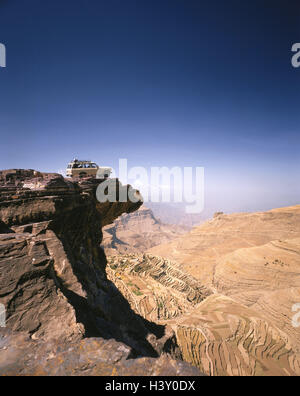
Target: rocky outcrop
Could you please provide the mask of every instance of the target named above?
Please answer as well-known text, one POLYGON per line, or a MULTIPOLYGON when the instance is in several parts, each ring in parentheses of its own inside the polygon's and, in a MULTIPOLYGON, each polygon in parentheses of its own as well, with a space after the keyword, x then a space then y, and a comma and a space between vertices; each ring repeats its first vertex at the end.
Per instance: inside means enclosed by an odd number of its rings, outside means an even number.
POLYGON ((152 211, 144 206, 141 207, 141 208, 133 213, 123 215, 114 221, 114 223, 103 228, 103 237, 102 246, 108 255, 132 253, 143 253, 148 249, 162 243, 166 243, 189 231, 188 227, 164 224, 156 218, 152 211))
MULTIPOLYGON (((123 213, 134 213, 143 204, 139 193, 135 191, 136 202, 118 202, 121 191, 134 193, 129 186, 122 186, 118 180, 110 180, 117 193, 115 202, 100 203, 95 198, 97 188, 103 181, 94 179, 68 180, 57 174, 44 174, 34 171, 11 170, 0 172, 0 303, 6 305, 7 329, 0 329, 0 375, 197 375, 198 371, 173 358, 182 358, 209 375, 300 375, 299 329, 293 325, 293 305, 300 303, 300 239, 300 206, 275 210, 264 213, 229 215, 218 213, 214 219, 169 243, 153 248, 146 254, 118 254, 107 258, 100 246, 102 239, 102 227, 111 224, 123 213)), ((142 232, 143 224, 132 215, 133 227, 142 232)))
MULTIPOLYGON (((130 349, 128 357, 156 357, 165 352, 176 357, 180 356, 172 331, 148 321, 136 314, 115 286, 105 275, 106 259, 100 245, 102 237, 101 227, 113 221, 121 213, 135 211, 142 203, 141 197, 136 203, 129 202, 98 203, 95 198, 96 189, 101 181, 94 179, 84 179, 76 182, 68 180, 57 174, 44 174, 33 171, 14 170, 0 173, 0 302, 5 305, 7 314, 7 327, 13 332, 4 338, 10 345, 20 332, 25 332, 33 344, 25 343, 19 347, 21 356, 28 361, 27 350, 32 346, 36 351, 36 355, 31 353, 32 359, 39 359, 43 350, 49 346, 52 357, 54 345, 61 343, 67 346, 80 344, 84 350, 89 343, 82 339, 99 337, 99 345, 106 340, 110 343, 113 339, 130 349)), ((9 371, 23 374, 37 371, 33 363, 28 363, 29 371, 19 371, 21 359, 12 354, 5 361, 12 361, 9 371)), ((112 180, 118 192, 122 189, 130 190, 130 186, 123 186, 116 180, 112 180)), ((41 362, 41 372, 56 374, 48 368, 47 362, 41 362)), ((58 373, 69 373, 72 368, 67 366, 58 373)), ((0 357, 1 372, 5 373, 5 365, 0 357)), ((0 356, 7 354, 1 347, 0 337, 0 356)), ((140 193, 134 192, 138 198, 140 193)), ((112 349, 115 345, 109 344, 112 349)))
POLYGON ((47 341, 35 341, 29 338, 27 334, 23 333, 12 333, 9 331, 0 329, 0 375, 11 376, 9 375, 28 376, 146 376, 199 376, 199 370, 184 362, 173 360, 168 355, 163 355, 158 358, 147 358, 143 357, 135 359, 130 359, 131 353, 131 349, 126 345, 112 339, 108 340, 101 338, 86 338, 80 341, 66 344, 61 342, 47 341))

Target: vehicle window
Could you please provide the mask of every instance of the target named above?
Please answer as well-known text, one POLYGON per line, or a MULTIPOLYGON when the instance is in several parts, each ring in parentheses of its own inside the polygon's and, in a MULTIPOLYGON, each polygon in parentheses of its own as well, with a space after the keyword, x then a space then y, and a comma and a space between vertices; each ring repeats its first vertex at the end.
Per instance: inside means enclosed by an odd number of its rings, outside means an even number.
POLYGON ((97 166, 94 162, 92 165, 92 168, 97 168, 97 166))

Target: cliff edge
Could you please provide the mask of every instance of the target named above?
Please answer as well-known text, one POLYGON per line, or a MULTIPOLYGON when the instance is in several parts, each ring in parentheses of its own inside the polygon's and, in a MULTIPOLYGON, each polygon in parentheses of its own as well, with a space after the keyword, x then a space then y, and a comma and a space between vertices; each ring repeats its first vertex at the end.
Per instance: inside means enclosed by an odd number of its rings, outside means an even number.
MULTIPOLYGON (((101 181, 94 179, 84 179, 76 182, 65 179, 60 175, 43 173, 31 170, 10 170, 0 172, 0 302, 6 309, 6 329, 0 329, 0 374, 39 374, 55 375, 60 374, 106 375, 115 370, 115 374, 132 375, 158 375, 169 367, 169 375, 195 375, 195 369, 182 362, 175 362, 171 357, 181 357, 172 330, 148 321, 135 313, 126 300, 106 275, 106 258, 100 246, 102 239, 102 227, 113 222, 120 214, 135 211, 142 205, 142 198, 136 190, 137 202, 99 203, 95 197, 97 187, 101 181), (72 361, 78 363, 61 364, 58 370, 57 361, 72 361), (131 358, 139 358, 128 364, 121 364, 131 358), (164 352, 170 356, 160 357, 164 352), (33 350, 29 358, 28 350, 33 350), (152 363, 146 359, 155 359, 152 363), (141 369, 145 364, 145 373, 141 369)), ((113 180, 118 192, 123 188, 130 190, 131 186, 122 186, 118 180, 113 180)))

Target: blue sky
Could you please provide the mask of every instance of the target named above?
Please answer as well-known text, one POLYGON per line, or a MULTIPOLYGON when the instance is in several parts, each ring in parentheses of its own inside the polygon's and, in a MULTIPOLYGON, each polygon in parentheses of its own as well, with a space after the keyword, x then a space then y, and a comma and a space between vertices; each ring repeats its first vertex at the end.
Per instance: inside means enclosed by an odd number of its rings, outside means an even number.
POLYGON ((117 167, 119 158, 128 158, 130 166, 204 166, 206 170, 207 200, 228 210, 259 209, 299 203, 300 83, 300 70, 291 67, 291 44, 300 41, 300 5, 298 0, 229 1, 171 0, 118 0, 28 1, 0 0, 0 42, 7 46, 7 69, 0 69, 0 169, 15 168, 32 168, 44 171, 56 171, 65 168, 67 162, 75 156, 89 158, 101 164, 117 167))

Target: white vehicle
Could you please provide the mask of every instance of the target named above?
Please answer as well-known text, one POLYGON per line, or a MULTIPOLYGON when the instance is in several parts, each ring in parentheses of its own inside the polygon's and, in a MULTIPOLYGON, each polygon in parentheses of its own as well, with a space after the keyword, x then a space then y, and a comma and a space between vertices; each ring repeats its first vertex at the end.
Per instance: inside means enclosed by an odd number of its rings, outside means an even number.
POLYGON ((101 179, 108 179, 112 172, 112 169, 108 167, 100 167, 94 162, 86 160, 81 160, 75 159, 69 163, 67 167, 66 174, 67 177, 71 177, 74 178, 78 177, 80 178, 89 177, 93 177, 101 179))

